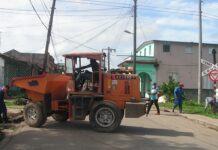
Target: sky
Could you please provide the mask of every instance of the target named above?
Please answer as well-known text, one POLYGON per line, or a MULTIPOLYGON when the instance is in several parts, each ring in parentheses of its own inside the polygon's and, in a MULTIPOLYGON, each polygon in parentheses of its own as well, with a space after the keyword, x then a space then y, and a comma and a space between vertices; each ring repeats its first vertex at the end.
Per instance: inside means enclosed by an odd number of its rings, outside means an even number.
MULTIPOLYGON (((50 44, 49 53, 55 58, 56 62, 63 62, 63 56, 61 55, 78 51, 89 52, 96 52, 109 47, 117 50, 111 54, 111 68, 116 68, 119 63, 121 63, 125 57, 120 55, 131 55, 133 51, 133 35, 123 32, 126 30, 133 32, 133 0, 57 0, 53 25, 52 34, 53 43, 50 44)), ((193 42, 198 42, 199 29, 198 28, 198 6, 199 0, 137 0, 138 4, 137 15, 137 47, 145 41, 154 40, 167 40, 193 42)), ((53 0, 0 0, 0 52, 3 53, 12 49, 15 49, 21 52, 36 53, 44 53, 47 31, 46 26, 48 26, 50 11, 53 0), (30 2, 31 1, 39 16, 37 16, 30 2)), ((214 43, 218 44, 218 0, 203 0, 202 6, 203 26, 203 43, 214 43)))

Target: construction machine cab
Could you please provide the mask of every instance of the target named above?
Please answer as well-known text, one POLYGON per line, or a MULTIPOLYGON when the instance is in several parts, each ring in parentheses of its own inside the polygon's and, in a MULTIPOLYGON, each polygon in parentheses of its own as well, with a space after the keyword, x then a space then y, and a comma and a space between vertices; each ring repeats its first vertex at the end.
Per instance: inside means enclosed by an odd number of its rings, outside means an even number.
POLYGON ((88 52, 90 53, 73 53, 64 55, 65 59, 65 73, 69 75, 72 75, 72 82, 71 86, 73 89, 74 87, 73 92, 78 92, 85 91, 94 92, 100 94, 102 93, 102 74, 105 70, 105 56, 107 56, 103 53, 92 53, 88 52))

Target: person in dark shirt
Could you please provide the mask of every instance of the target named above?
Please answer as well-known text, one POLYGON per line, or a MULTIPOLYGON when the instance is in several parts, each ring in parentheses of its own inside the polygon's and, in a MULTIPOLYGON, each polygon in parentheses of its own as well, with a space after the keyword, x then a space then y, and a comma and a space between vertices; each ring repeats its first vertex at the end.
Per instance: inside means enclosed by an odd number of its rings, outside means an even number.
POLYGON ((99 71, 99 64, 97 63, 95 59, 90 59, 90 65, 92 69, 93 72, 99 71))
POLYGON ((179 107, 179 112, 182 113, 182 109, 183 97, 183 93, 184 95, 183 89, 184 85, 181 83, 180 82, 179 86, 174 89, 174 104, 172 112, 174 112, 175 109, 178 105, 179 107))
MULTIPOLYGON (((99 63, 94 59, 90 59, 90 64, 85 66, 79 67, 81 68, 76 68, 77 73, 75 81, 77 86, 76 87, 77 89, 81 89, 82 88, 84 83, 89 80, 90 82, 92 79, 92 73, 100 71, 99 70, 99 63), (81 71, 87 68, 91 67, 92 71, 93 72, 91 72, 87 70, 86 70, 83 72, 81 71)), ((95 79, 98 80, 98 78, 95 79)))
POLYGON ((4 85, 1 89, 0 87, 0 123, 2 121, 6 123, 7 121, 8 123, 7 111, 6 104, 5 106, 4 98, 8 98, 8 95, 9 87, 7 84, 5 87, 4 85), (2 119, 3 116, 3 121, 2 119))

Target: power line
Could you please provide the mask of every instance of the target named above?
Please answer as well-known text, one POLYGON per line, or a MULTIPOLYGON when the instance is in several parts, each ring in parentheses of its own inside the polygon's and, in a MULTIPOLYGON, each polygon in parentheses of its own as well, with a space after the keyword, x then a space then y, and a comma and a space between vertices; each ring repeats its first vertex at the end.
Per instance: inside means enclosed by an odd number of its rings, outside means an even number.
POLYGON ((113 47, 117 47, 119 44, 121 40, 123 35, 125 34, 124 31, 128 26, 130 22, 131 17, 129 17, 125 26, 125 27, 120 30, 121 32, 122 33, 118 35, 118 33, 116 37, 115 35, 114 41, 117 43, 113 43, 113 45, 112 43, 113 47))
MULTIPOLYGON (((150 5, 139 5, 139 10, 144 11, 153 11, 158 12, 173 13, 171 12, 175 13, 188 15, 192 15, 197 16, 197 11, 185 9, 176 9, 164 7, 158 7, 150 5), (145 8, 147 9, 142 9, 145 8)), ((31 13, 25 13, 28 12, 32 12, 33 10, 28 9, 10 8, 2 8, 1 6, 0 11, 0 13, 14 14, 31 15, 36 15, 31 13)), ((77 10, 78 9, 72 10, 60 10, 60 12, 66 12, 70 11, 79 12, 84 12, 99 11, 116 10, 121 8, 125 9, 126 8, 132 8, 129 6, 125 6, 123 7, 108 8, 100 9, 95 9, 77 10)), ((66 14, 55 15, 57 16, 80 16, 84 17, 97 16, 101 17, 106 16, 116 16, 114 15, 89 15, 84 15, 66 14)), ((215 14, 210 14, 206 12, 203 14, 205 14, 204 17, 207 17, 213 19, 218 19, 218 16, 214 15, 215 14)), ((38 10, 37 13, 39 15, 47 15, 45 9, 44 10, 38 10), (41 14, 42 13, 44 14, 41 14)), ((46 5, 44 1, 40 0, 42 4, 46 9, 48 8, 46 5)), ((65 1, 67 0, 63 0, 63 2, 65 1)), ((70 1, 68 2, 72 2, 74 1, 70 1)), ((102 1, 101 3, 103 3, 102 1)), ((111 1, 110 3, 112 3, 111 1)))
MULTIPOLYGON (((59 10, 59 12, 72 12, 70 11, 79 12, 88 12, 95 11, 93 12, 98 11, 105 11, 118 10, 127 8, 125 9, 132 8, 130 7, 125 7, 121 8, 123 7, 116 8, 118 7, 113 8, 115 7, 111 7, 109 8, 102 8, 96 9, 98 8, 94 9, 71 9, 63 10, 59 10)), ((15 12, 21 12, 22 14, 28 12, 32 12, 34 11, 30 9, 26 9, 12 8, 0 8, 1 11, 6 11, 7 14, 7 12, 10 13, 9 11, 12 11, 12 13, 15 12)), ((42 12, 40 13, 44 12, 45 9, 44 7, 44 9, 44 10, 38 10, 38 12, 42 12)), ((43 8, 44 6, 45 7, 44 5, 42 1, 43 8)))
POLYGON ((54 31, 53 34, 67 40, 68 41, 69 41, 78 45, 80 45, 89 49, 96 51, 99 51, 96 49, 91 47, 86 45, 87 44, 77 42, 72 40, 71 39, 64 36, 56 33, 54 31))
POLYGON ((32 7, 38 18, 44 27, 48 30, 48 28, 44 23, 37 11, 34 6, 31 0, 29 0, 30 3, 32 7))
POLYGON ((54 52, 55 57, 57 61, 57 64, 59 62, 56 49, 53 36, 52 35, 51 33, 51 41, 54 52))
POLYGON ((198 13, 196 10, 188 9, 175 8, 167 7, 160 7, 149 5, 144 5, 142 4, 137 6, 139 6, 139 8, 147 8, 145 9, 149 8, 163 10, 168 10, 166 11, 170 10, 180 12, 185 12, 194 13, 198 13))
MULTIPOLYGON (((106 21, 103 19, 109 19, 107 18, 103 18, 99 19, 95 19, 87 20, 88 19, 84 20, 80 20, 76 21, 75 19, 75 21, 67 22, 57 22, 54 24, 69 24, 76 23, 74 24, 79 23, 89 22, 93 22, 106 21)), ((12 26, 4 26, 6 27, 0 26, 0 28, 7 28, 11 29, 15 28, 19 28, 34 27, 41 27, 42 26, 41 22, 40 24, 27 24, 12 26)))
MULTIPOLYGON (((122 29, 118 31, 121 31, 121 33, 118 32, 115 37, 114 39, 114 43, 113 41, 112 45, 118 45, 119 41, 120 43, 121 37, 123 34, 124 33, 123 30, 122 26, 120 26, 122 29)), ((124 29, 127 28, 128 25, 130 20, 130 16, 129 18, 124 29)), ((132 14, 133 10, 133 8, 128 12, 131 14, 132 14)), ((131 5, 129 2, 129 7, 131 5)), ((126 1, 127 1, 128 0, 126 0, 126 1)), ((125 22, 124 21, 124 23, 125 23, 125 22)))
POLYGON ((40 0, 40 2, 44 10, 46 16, 49 18, 50 14, 50 11, 43 0, 40 0))
MULTIPOLYGON (((90 38, 84 42, 82 43, 84 44, 89 42, 96 38, 109 29, 120 21, 122 21, 120 20, 124 18, 122 18, 119 20, 114 22, 106 28, 101 31, 93 36, 93 37, 90 38)), ((72 49, 76 49, 82 46, 83 45, 80 45, 78 46, 72 49)))
POLYGON ((100 2, 90 1, 92 2, 88 1, 82 1, 84 2, 81 1, 77 2, 79 1, 74 1, 64 0, 60 0, 62 1, 58 1, 61 2, 75 3, 82 4, 92 5, 99 6, 110 6, 122 8, 126 6, 124 6, 119 4, 118 5, 115 3, 109 3, 109 4, 104 2, 98 3, 100 2))
MULTIPOLYGON (((96 0, 92 0, 92 2, 94 2, 106 4, 112 4, 125 5, 129 5, 125 3, 115 2, 102 1, 96 0)), ((81 1, 86 1, 90 2, 90 0, 83 0, 81 1)))
POLYGON ((151 8, 148 8, 144 9, 140 9, 138 10, 147 11, 151 11, 159 13, 158 12, 172 13, 182 14, 187 15, 194 16, 198 16, 198 14, 196 13, 190 13, 186 12, 188 13, 184 12, 183 12, 172 10, 168 9, 170 10, 166 10, 156 9, 151 8))
POLYGON ((143 29, 142 23, 141 22, 139 18, 138 20, 140 29, 144 37, 145 40, 146 38, 146 37, 145 33, 143 29))
POLYGON ((108 8, 94 9, 73 9, 63 10, 59 10, 59 12, 72 12, 70 11, 79 12, 94 12, 103 11, 101 12, 108 11, 116 10, 125 9, 130 9, 128 7, 120 8, 115 8, 111 7, 113 8, 108 8))
MULTIPOLYGON (((102 24, 96 26, 92 28, 82 32, 75 35, 72 36, 74 37, 69 37, 70 40, 71 38, 71 40, 75 38, 77 38, 82 35, 86 33, 88 33, 100 28, 105 26, 106 25, 112 21, 110 20, 106 22, 105 22, 102 24)), ((63 42, 66 40, 59 42, 58 43, 58 44, 63 42)))

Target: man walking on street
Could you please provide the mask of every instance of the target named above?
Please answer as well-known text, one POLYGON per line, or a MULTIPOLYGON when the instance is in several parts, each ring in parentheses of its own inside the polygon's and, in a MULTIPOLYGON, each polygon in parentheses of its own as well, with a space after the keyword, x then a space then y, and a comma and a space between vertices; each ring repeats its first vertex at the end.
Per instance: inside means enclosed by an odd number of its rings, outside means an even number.
POLYGON ((177 106, 179 106, 179 112, 182 113, 182 105, 183 93, 183 89, 184 85, 181 83, 180 82, 179 86, 174 89, 174 106, 172 112, 174 112, 174 111, 177 106))
POLYGON ((149 107, 148 105, 147 115, 148 115, 153 104, 154 103, 156 107, 157 111, 156 115, 160 115, 160 111, 158 103, 158 93, 159 89, 157 87, 156 83, 153 83, 151 91, 150 100, 149 107))
POLYGON ((9 87, 8 85, 4 86, 1 88, 0 89, 0 122, 4 121, 2 122, 7 123, 8 121, 7 113, 7 109, 4 101, 4 98, 8 98, 8 93, 9 87), (2 119, 3 117, 3 121, 2 119))

